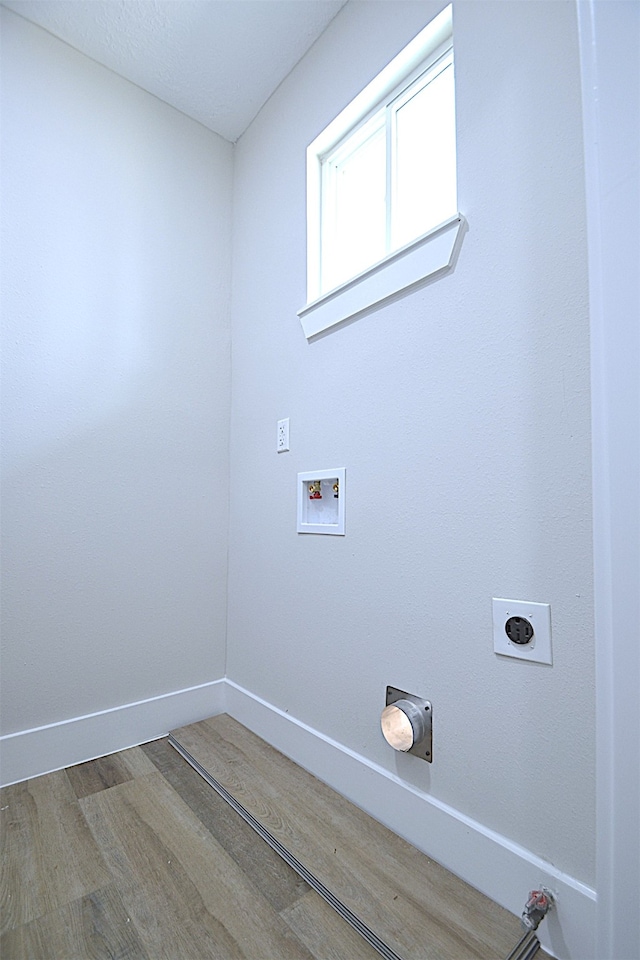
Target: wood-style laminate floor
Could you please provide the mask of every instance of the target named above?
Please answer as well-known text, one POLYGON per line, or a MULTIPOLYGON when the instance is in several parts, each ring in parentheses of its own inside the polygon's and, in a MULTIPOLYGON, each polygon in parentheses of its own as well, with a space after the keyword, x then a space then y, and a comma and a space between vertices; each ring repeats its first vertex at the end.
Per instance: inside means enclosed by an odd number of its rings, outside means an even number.
MULTIPOLYGON (((312 960, 375 960, 380 956, 244 822, 164 739, 129 750, 0 790, 2 823, 1 924, 0 956, 5 960, 312 960)), ((503 960, 519 937, 519 921, 400 840, 228 717, 222 716, 177 731, 212 775, 225 784, 287 846, 304 854, 299 858, 406 960, 503 960), (403 883, 401 863, 418 872, 419 894, 403 883)))

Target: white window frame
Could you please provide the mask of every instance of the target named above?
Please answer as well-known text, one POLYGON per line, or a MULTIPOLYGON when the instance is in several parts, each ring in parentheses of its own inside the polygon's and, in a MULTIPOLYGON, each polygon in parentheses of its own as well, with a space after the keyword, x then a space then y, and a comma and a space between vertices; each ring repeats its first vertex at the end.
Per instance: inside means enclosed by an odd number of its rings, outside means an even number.
POLYGON ((321 288, 322 208, 322 190, 326 188, 327 166, 323 161, 360 128, 364 129, 386 104, 393 115, 399 101, 410 96, 409 92, 421 78, 442 67, 442 60, 452 53, 452 9, 450 4, 330 123, 307 149, 307 304, 298 312, 306 338, 310 338, 337 324, 363 313, 386 301, 402 295, 437 274, 449 272, 455 262, 466 223, 459 213, 399 249, 391 252, 356 276, 327 291, 321 288))

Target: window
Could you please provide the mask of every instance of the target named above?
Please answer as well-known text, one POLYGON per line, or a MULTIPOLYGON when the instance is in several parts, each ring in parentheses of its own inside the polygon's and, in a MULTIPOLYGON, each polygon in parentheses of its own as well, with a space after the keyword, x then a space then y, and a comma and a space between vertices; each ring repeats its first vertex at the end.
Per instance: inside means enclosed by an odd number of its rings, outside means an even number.
POLYGON ((455 165, 455 115, 452 50, 448 50, 433 66, 406 87, 321 159, 322 176, 321 185, 320 293, 332 289, 449 218, 457 212, 455 165))
MULTIPOLYGON (((307 305, 299 313, 308 337, 391 296, 445 267, 441 259, 458 240, 462 219, 457 212, 455 118, 451 7, 447 8, 426 27, 310 145, 307 152, 308 209, 308 260, 307 305), (414 246, 424 250, 432 233, 436 236, 444 231, 448 242, 436 241, 437 256, 411 257, 414 246), (390 267, 388 282, 380 277, 390 267)), ((447 255, 447 267, 454 253, 453 247, 447 255)))

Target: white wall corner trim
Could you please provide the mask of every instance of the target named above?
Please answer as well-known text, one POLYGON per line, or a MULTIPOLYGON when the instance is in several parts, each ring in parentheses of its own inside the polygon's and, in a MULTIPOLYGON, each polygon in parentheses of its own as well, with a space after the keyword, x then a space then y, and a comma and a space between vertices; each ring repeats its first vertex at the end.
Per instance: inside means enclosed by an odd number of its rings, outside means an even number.
POLYGON ((0 785, 5 786, 141 744, 167 735, 170 730, 225 711, 225 687, 224 678, 210 682, 86 715, 7 735, 0 738, 0 785))
POLYGON ((336 325, 356 318, 384 304, 392 301, 427 283, 451 272, 455 267, 464 234, 468 228, 467 220, 459 213, 421 237, 391 254, 354 278, 318 298, 298 311, 305 337, 309 339, 336 325))
POLYGON ((530 890, 545 886, 555 892, 558 908, 547 917, 539 929, 539 940, 551 955, 568 960, 591 960, 594 956, 595 920, 595 891, 527 850, 403 781, 398 777, 296 719, 227 678, 225 699, 227 713, 399 835, 407 837, 417 847, 511 912, 519 916, 530 890))
POLYGON ((640 305, 637 266, 640 243, 640 165, 639 161, 640 121, 637 92, 640 87, 640 74, 637 51, 640 40, 640 7, 633 3, 579 0, 577 7, 580 48, 585 155, 590 302, 592 450, 596 663, 597 763, 596 876, 598 892, 597 955, 601 960, 640 959, 640 846, 640 780, 636 758, 638 754, 640 650, 636 625, 640 614, 640 516, 638 494, 640 486, 640 329, 637 322, 640 305), (629 212, 621 220, 620 207, 629 212))

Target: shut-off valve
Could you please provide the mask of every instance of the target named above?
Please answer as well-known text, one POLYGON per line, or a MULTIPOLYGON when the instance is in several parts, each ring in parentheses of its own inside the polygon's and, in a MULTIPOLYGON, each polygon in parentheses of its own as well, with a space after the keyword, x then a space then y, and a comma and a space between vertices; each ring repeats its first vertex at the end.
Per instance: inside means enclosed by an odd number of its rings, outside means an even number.
POLYGON ((550 891, 544 888, 540 890, 535 890, 530 892, 529 897, 522 914, 521 921, 523 928, 527 931, 535 931, 538 927, 541 921, 553 906, 554 898, 550 891))

